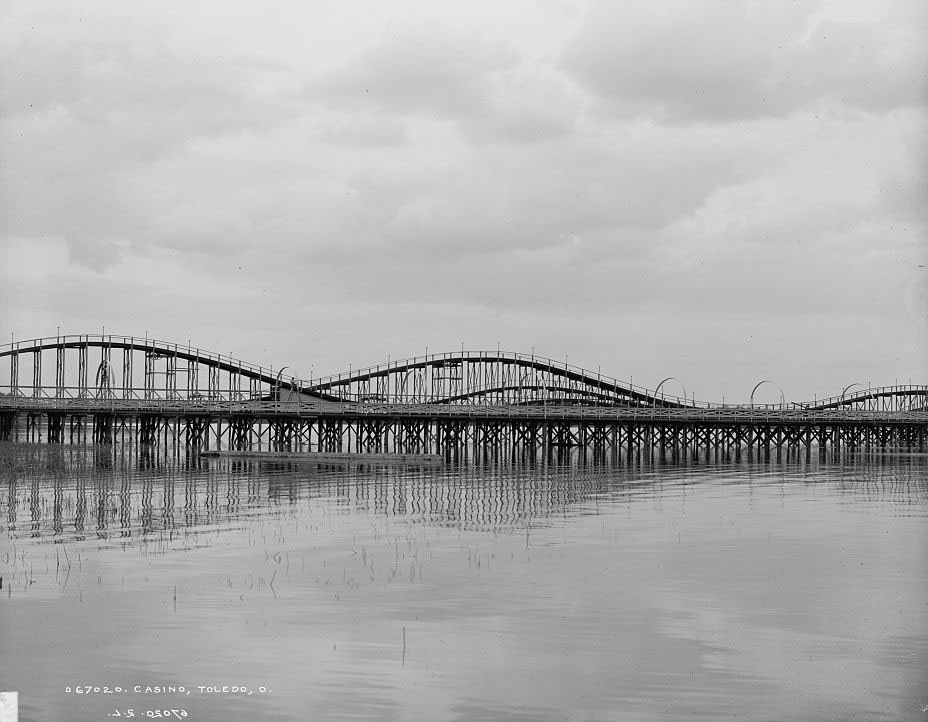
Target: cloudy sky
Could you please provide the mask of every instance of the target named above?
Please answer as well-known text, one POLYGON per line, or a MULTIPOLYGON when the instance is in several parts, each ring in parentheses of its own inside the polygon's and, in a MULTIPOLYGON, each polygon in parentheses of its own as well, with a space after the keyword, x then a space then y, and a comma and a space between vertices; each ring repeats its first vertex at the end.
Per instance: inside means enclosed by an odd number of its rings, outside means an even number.
POLYGON ((2 2, 0 33, 0 340, 102 330, 182 341, 259 363, 290 366, 303 376, 461 346, 535 352, 652 386, 665 376, 679 377, 696 398, 745 400, 756 380, 771 378, 793 399, 840 392, 850 382, 928 381, 928 8, 922 0, 757 1, 539 0, 272 2, 2 2))

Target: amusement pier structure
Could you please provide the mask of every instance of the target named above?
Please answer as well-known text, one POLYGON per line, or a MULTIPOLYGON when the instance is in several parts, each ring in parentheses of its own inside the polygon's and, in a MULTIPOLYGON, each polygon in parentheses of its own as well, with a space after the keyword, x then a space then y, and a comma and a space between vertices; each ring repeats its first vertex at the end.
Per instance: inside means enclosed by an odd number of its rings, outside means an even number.
POLYGON ((134 444, 191 449, 472 454, 493 451, 564 453, 575 449, 596 454, 753 455, 841 452, 925 451, 928 440, 928 385, 898 385, 873 388, 851 383, 839 395, 814 401, 749 404, 710 403, 664 394, 662 381, 653 391, 557 361, 532 355, 493 351, 432 354, 310 380, 297 379, 284 372, 192 347, 143 338, 106 335, 70 335, 16 342, 0 347, 0 439, 54 443, 134 444))

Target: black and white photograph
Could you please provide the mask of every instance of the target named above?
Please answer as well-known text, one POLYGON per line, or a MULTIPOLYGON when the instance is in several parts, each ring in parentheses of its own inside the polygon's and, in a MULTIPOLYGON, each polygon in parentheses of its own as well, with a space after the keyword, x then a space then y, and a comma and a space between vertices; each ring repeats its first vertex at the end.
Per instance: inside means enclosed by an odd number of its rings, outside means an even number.
POLYGON ((928 722, 928 6, 921 0, 473 0, 469 2, 0 0, 0 722, 383 722, 825 722, 928 722))

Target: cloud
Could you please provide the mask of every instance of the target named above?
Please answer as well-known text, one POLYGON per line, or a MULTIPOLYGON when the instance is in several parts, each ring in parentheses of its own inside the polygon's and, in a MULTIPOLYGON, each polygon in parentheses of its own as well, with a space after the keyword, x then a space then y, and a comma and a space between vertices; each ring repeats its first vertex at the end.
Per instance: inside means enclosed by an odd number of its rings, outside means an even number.
POLYGON ((183 154, 200 139, 270 128, 287 116, 285 103, 278 101, 273 109, 266 101, 279 89, 280 73, 270 64, 245 60, 227 47, 207 42, 161 19, 99 6, 90 11, 60 5, 51 16, 47 7, 19 6, 3 34, 5 60, 0 71, 0 110, 4 119, 1 145, 4 161, 0 176, 0 194, 3 198, 3 232, 16 236, 54 235, 68 238, 72 261, 98 270, 111 264, 116 249, 137 242, 153 206, 184 178, 175 178, 146 198, 144 176, 159 165, 183 154))
POLYGON ((17 24, 29 29, 8 34, 0 104, 7 119, 17 123, 23 132, 68 133, 71 141, 66 148, 55 148, 56 170, 67 172, 98 171, 115 163, 151 162, 194 138, 263 127, 279 118, 279 107, 270 111, 266 100, 278 87, 278 67, 238 56, 232 48, 219 46, 144 15, 113 13, 86 14, 62 7, 53 20, 37 9, 17 24))
POLYGON ((450 259, 469 254, 503 253, 515 249, 532 250, 610 236, 614 252, 630 257, 649 253, 649 248, 637 242, 643 231, 663 228, 696 211, 716 189, 762 173, 770 154, 752 138, 723 131, 691 132, 639 123, 612 131, 593 132, 531 144, 477 145, 440 174, 432 174, 430 184, 397 201, 383 230, 391 249, 428 250, 450 259))
POLYGON ((402 30, 385 36, 378 44, 355 56, 343 65, 316 78, 307 85, 308 98, 366 117, 420 117, 453 122, 468 141, 478 142, 530 142, 560 137, 570 133, 576 122, 572 92, 567 83, 542 61, 525 62, 514 48, 502 41, 492 41, 475 34, 438 27, 426 29, 402 30))
POLYGON ((458 125, 466 139, 474 143, 517 144, 561 140, 575 135, 579 118, 576 106, 580 100, 569 84, 555 69, 542 66, 502 73, 494 79, 490 103, 484 113, 459 119, 458 125))
POLYGON ((80 235, 72 235, 67 238, 69 260, 98 272, 119 263, 125 252, 125 244, 103 239, 91 238, 80 235))
POLYGON ((325 77, 310 83, 306 91, 314 98, 321 96, 339 105, 368 112, 383 111, 406 115, 421 114, 433 117, 449 117, 480 116, 489 105, 488 77, 513 65, 517 58, 513 50, 498 43, 488 43, 477 35, 451 32, 440 28, 399 31, 384 38, 382 42, 361 53, 338 69, 327 72, 325 77))
POLYGON ((909 11, 867 22, 849 22, 828 18, 823 3, 746 3, 739 0, 714 0, 700 3, 672 2, 656 6, 644 0, 618 4, 601 0, 591 6, 584 25, 564 53, 563 65, 581 84, 607 103, 610 112, 626 116, 645 115, 671 122, 734 120, 786 115, 821 101, 874 110, 925 103, 928 51, 923 41, 924 24, 913 23, 912 15, 925 15, 911 2, 909 11))
POLYGON ((406 125, 396 119, 388 118, 376 118, 360 113, 351 113, 332 121, 314 137, 319 143, 357 147, 402 146, 409 142, 409 135, 406 125))

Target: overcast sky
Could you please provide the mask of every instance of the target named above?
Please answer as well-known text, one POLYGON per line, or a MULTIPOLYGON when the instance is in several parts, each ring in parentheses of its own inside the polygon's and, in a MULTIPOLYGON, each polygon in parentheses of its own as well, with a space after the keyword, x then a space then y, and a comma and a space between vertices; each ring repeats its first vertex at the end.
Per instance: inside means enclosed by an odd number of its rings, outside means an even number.
POLYGON ((498 347, 550 356, 649 386, 672 374, 700 399, 746 400, 758 379, 773 379, 791 400, 837 393, 848 383, 928 382, 928 7, 922 0, 817 2, 482 0, 464 2, 340 0, 336 2, 32 2, 0 2, 2 133, 0 137, 0 340, 102 330, 174 340, 314 375, 434 351, 498 347))

